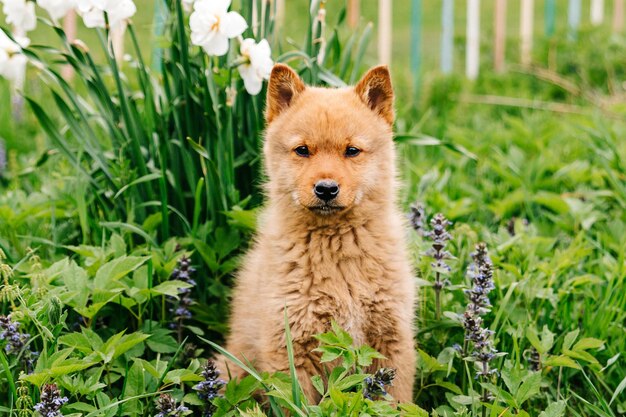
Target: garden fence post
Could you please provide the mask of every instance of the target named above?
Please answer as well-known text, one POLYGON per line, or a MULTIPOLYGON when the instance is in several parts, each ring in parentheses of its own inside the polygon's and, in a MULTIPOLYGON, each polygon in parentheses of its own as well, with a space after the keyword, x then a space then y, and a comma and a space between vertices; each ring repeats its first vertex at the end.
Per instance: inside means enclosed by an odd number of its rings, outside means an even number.
POLYGON ((353 29, 357 27, 359 22, 360 16, 360 0, 348 0, 348 7, 347 11, 348 23, 349 27, 353 29))
POLYGON ((413 77, 414 96, 416 100, 419 97, 421 85, 421 53, 422 55, 421 46, 421 41, 422 7, 421 0, 412 0, 411 17, 411 50, 410 52, 411 66, 413 77))
POLYGON ((500 73, 504 71, 505 63, 506 30, 506 10, 507 0, 496 0, 494 18, 494 70, 500 73))
POLYGON ((596 26, 602 24, 604 19, 604 0, 591 0, 590 20, 592 24, 596 26))
MULTIPOLYGON (((63 19, 63 29, 69 43, 71 43, 75 40, 76 36, 76 13, 72 8, 63 19)), ((68 64, 63 66, 61 74, 64 79, 69 82, 73 79, 74 73, 73 69, 71 65, 68 64)))
POLYGON ((480 0, 468 0, 467 5, 467 18, 466 41, 467 45, 466 52, 466 75, 468 79, 473 80, 477 78, 479 71, 480 38, 480 0))
POLYGON ((524 66, 528 66, 531 62, 533 38, 534 3, 534 0, 522 0, 521 4, 520 23, 520 32, 521 46, 520 50, 521 54, 521 64, 524 66))
POLYGON ((286 1, 284 0, 276 0, 275 6, 276 10, 275 15, 276 23, 280 28, 284 23, 285 19, 286 1))
POLYGON ((441 61, 440 59, 441 70, 444 74, 448 74, 452 72, 453 68, 453 58, 454 36, 454 0, 443 0, 441 20, 442 27, 441 48, 441 61))
POLYGON ((614 0, 613 20, 612 24, 613 32, 615 33, 619 33, 623 30, 624 24, 624 0, 614 0))
POLYGON ((553 36, 555 31, 556 4, 556 0, 546 0, 545 5, 544 16, 544 20, 545 36, 549 37, 553 36))
POLYGON ((577 31, 578 31, 581 19, 581 0, 569 0, 568 7, 568 37, 571 39, 575 39, 577 36, 577 31))
POLYGON ((152 40, 153 44, 151 61, 152 59, 152 68, 158 73, 162 73, 162 64, 163 50, 160 46, 160 39, 165 32, 165 28, 167 21, 169 10, 164 0, 157 0, 155 3, 155 9, 153 21, 153 38, 152 40))
POLYGON ((379 58, 380 64, 387 65, 391 65, 392 35, 392 0, 379 0, 379 23, 378 38, 379 58))

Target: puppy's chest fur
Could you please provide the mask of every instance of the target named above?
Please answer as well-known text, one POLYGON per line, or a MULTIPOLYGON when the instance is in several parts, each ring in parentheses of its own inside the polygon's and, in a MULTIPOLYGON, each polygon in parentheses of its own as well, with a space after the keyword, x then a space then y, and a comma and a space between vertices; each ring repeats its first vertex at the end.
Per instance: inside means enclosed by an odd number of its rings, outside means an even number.
POLYGON ((364 226, 333 229, 316 229, 303 231, 290 241, 276 246, 272 258, 272 268, 280 281, 274 288, 275 293, 269 296, 287 307, 294 336, 306 337, 329 330, 331 319, 335 321, 352 335, 356 344, 367 343, 390 325, 393 319, 389 311, 396 295, 392 282, 400 272, 395 264, 395 257, 387 240, 374 234, 364 226))

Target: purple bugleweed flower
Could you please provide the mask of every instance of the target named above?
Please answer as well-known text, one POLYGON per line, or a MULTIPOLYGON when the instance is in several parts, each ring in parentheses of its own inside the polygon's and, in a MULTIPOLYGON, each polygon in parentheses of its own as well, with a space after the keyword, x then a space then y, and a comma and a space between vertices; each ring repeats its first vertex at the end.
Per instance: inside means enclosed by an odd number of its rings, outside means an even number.
POLYGON ((19 332, 20 323, 12 320, 10 316, 0 316, 0 341, 6 340, 6 344, 4 348, 5 352, 9 355, 21 355, 21 360, 23 363, 27 373, 31 373, 34 368, 35 361, 39 354, 38 352, 27 349, 27 345, 30 340, 30 334, 19 332))
POLYGON ((68 400, 68 397, 62 397, 56 384, 46 384, 41 388, 40 402, 35 405, 34 408, 42 417, 64 417, 59 410, 68 400))
POLYGON ((30 335, 26 333, 22 333, 19 331, 20 323, 12 321, 11 316, 0 316, 0 340, 6 340, 5 351, 8 354, 19 354, 24 349, 30 338, 30 335))
POLYGON ((198 392, 199 397, 205 404, 203 412, 203 417, 212 417, 216 409, 212 402, 215 398, 219 396, 219 390, 225 385, 225 381, 219 378, 220 373, 216 368, 214 363, 210 360, 204 365, 201 376, 205 379, 192 388, 198 392))
POLYGON ((474 349, 471 356, 479 366, 475 377, 487 378, 498 373, 497 369, 491 369, 490 362, 497 356, 498 352, 493 346, 492 331, 483 327, 483 320, 481 316, 490 311, 491 304, 488 295, 495 287, 493 281, 493 266, 485 243, 480 243, 475 246, 477 250, 471 255, 474 261, 468 269, 468 275, 472 282, 472 288, 466 291, 469 301, 467 308, 463 316, 463 324, 465 329, 466 341, 472 343, 474 349))
POLYGON ((421 203, 411 204, 409 213, 407 216, 410 224, 415 231, 420 235, 424 236, 424 223, 426 219, 424 207, 421 203))
POLYGON ((488 253, 485 243, 479 243, 476 247, 476 251, 470 255, 474 261, 468 268, 467 274, 471 279, 473 286, 471 289, 465 291, 468 296, 469 300, 468 308, 474 310, 475 313, 482 315, 490 311, 491 304, 488 295, 495 287, 493 280, 493 265, 488 253))
POLYGON ((449 273, 451 270, 450 266, 444 261, 453 257, 445 248, 447 243, 452 237, 446 228, 453 224, 447 220, 443 214, 437 213, 431 221, 432 230, 423 234, 428 237, 433 241, 431 249, 429 249, 426 255, 435 259, 435 261, 431 264, 436 273, 436 281, 434 285, 435 289, 441 289, 450 283, 446 278, 443 282, 440 278, 440 273, 449 273))
POLYGON ((180 417, 188 414, 189 409, 183 405, 178 406, 176 400, 169 394, 161 394, 156 401, 156 411, 159 411, 154 417, 180 417))
POLYGON ((365 378, 363 386, 363 393, 364 397, 371 400, 379 397, 383 397, 387 395, 387 387, 392 386, 392 383, 396 375, 396 370, 392 368, 379 368, 374 375, 365 378))
MULTIPOLYGON (((192 316, 190 308, 194 301, 191 296, 192 288, 180 288, 178 291, 179 299, 171 298, 175 305, 170 311, 174 313, 174 322, 170 324, 170 328, 179 330, 182 330, 182 324, 183 320, 190 319, 192 316)), ((184 256, 178 261, 178 265, 171 275, 171 279, 175 280, 179 280, 189 284, 195 287, 196 283, 192 277, 196 270, 191 265, 190 259, 184 256)))

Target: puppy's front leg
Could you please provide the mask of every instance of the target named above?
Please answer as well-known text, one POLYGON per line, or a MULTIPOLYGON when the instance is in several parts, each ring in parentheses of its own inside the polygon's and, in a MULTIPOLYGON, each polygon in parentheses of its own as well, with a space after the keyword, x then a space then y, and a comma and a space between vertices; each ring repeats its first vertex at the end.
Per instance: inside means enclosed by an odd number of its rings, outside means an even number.
POLYGON ((389 392, 398 402, 412 402, 416 368, 416 355, 414 342, 412 332, 409 325, 406 329, 395 329, 391 334, 387 334, 376 341, 371 341, 370 344, 380 353, 385 356, 386 359, 375 360, 371 368, 372 373, 381 368, 392 368, 396 370, 396 374, 389 392))

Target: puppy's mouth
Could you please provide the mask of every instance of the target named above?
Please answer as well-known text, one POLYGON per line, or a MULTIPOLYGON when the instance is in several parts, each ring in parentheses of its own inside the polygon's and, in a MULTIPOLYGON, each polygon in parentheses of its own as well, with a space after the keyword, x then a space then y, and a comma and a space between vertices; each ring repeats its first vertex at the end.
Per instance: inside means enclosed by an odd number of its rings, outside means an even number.
POLYGON ((323 204, 318 204, 320 205, 308 206, 309 210, 317 214, 322 215, 331 215, 339 212, 345 209, 345 208, 346 207, 342 206, 323 204))

